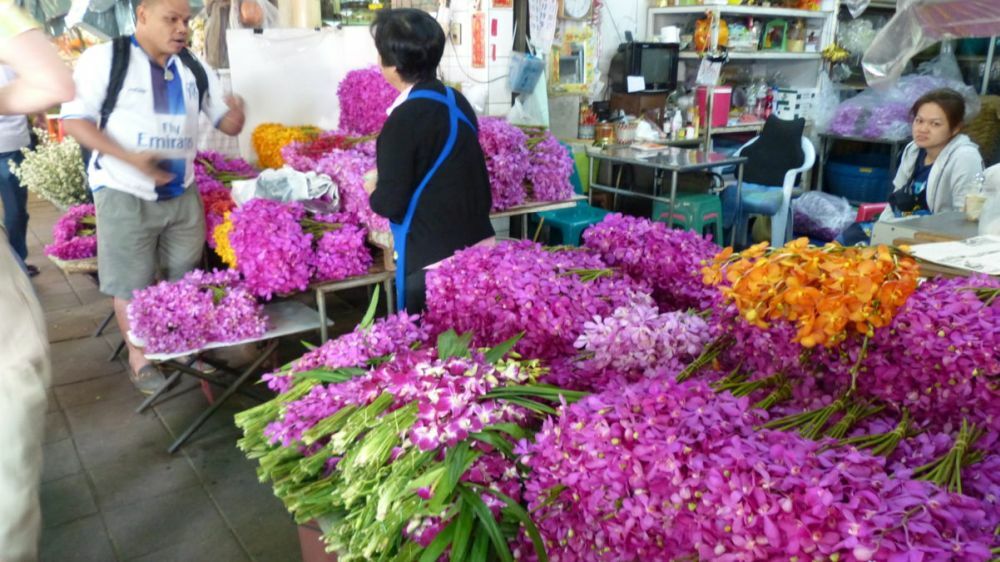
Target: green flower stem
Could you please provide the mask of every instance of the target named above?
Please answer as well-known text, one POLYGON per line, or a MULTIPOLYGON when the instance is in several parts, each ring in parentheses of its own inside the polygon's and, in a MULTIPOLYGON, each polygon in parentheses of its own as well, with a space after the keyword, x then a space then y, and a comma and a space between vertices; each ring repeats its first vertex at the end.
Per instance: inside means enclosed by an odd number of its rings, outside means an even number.
POLYGON ((733 341, 730 336, 724 335, 719 337, 708 345, 699 356, 680 372, 676 378, 677 382, 683 382, 714 361, 721 353, 732 345, 733 341))
POLYGON ((747 396, 759 390, 767 388, 778 387, 786 380, 782 373, 778 373, 770 376, 752 381, 741 381, 735 380, 715 385, 713 388, 718 392, 730 391, 733 396, 740 397, 747 396))
POLYGON ((844 437, 856 423, 883 410, 883 406, 868 407, 870 405, 863 403, 852 404, 842 418, 826 432, 826 436, 836 439, 840 439, 844 437))
POLYGON ((787 416, 767 423, 763 427, 769 429, 776 429, 786 431, 798 429, 800 434, 804 437, 815 440, 821 437, 828 421, 835 414, 847 410, 850 405, 850 393, 847 393, 829 405, 815 410, 787 416))
POLYGON ((973 424, 969 424, 967 419, 963 419, 962 425, 954 444, 951 450, 941 458, 915 469, 912 475, 916 478, 934 482, 953 492, 962 494, 961 470, 983 459, 984 452, 970 449, 985 432, 973 424))
POLYGON ((560 275, 564 276, 575 275, 579 277, 582 282, 590 282, 603 277, 611 277, 615 270, 608 268, 604 269, 570 269, 563 272, 560 275))
POLYGON ((863 435, 839 440, 836 446, 853 446, 859 449, 870 449, 872 454, 880 456, 887 456, 892 453, 903 439, 912 435, 911 428, 912 421, 908 410, 904 409, 902 419, 892 431, 885 433, 873 435, 863 435))
POLYGON ((851 380, 850 386, 848 394, 853 394, 856 389, 856 385, 857 377, 861 367, 861 365, 867 356, 870 339, 869 335, 865 335, 862 342, 862 346, 859 352, 857 360, 850 370, 851 380))
POLYGON ((779 403, 786 401, 792 397, 792 388, 789 382, 785 380, 777 388, 773 390, 764 398, 755 404, 753 408, 767 410, 779 403))

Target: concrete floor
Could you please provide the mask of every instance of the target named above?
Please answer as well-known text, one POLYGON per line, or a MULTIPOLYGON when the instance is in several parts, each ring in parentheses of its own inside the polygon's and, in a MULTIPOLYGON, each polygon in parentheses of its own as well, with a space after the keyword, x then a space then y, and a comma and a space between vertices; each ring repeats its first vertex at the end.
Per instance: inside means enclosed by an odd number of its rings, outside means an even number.
POLYGON ((51 204, 33 199, 30 204, 29 262, 42 270, 33 282, 47 317, 53 372, 46 423, 41 499, 44 527, 41 540, 41 560, 55 562, 143 561, 294 562, 301 560, 296 527, 268 486, 257 482, 253 466, 234 446, 240 434, 232 422, 232 415, 248 403, 230 403, 208 421, 178 453, 170 456, 165 448, 207 404, 198 384, 187 378, 159 404, 139 415, 133 411, 143 398, 128 380, 125 360, 107 360, 121 339, 114 325, 101 337, 91 336, 111 307, 110 299, 100 294, 88 276, 64 274, 43 256, 42 246, 51 240, 51 227, 60 214, 51 204))

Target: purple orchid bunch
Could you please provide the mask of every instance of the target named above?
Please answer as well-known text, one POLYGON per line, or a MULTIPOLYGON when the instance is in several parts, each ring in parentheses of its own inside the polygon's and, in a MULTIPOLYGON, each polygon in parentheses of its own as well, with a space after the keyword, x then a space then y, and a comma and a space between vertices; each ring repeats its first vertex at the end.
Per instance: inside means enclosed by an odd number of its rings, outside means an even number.
POLYGON ((96 220, 96 212, 93 204, 83 204, 70 207, 56 222, 52 230, 53 242, 45 246, 45 254, 61 260, 76 260, 92 258, 97 255, 96 220))
POLYGON ((530 151, 529 162, 530 166, 527 172, 527 178, 530 199, 537 201, 559 201, 567 199, 574 195, 574 190, 570 180, 574 166, 574 162, 566 147, 549 131, 544 131, 541 138, 530 151))
POLYGON ((485 157, 492 193, 493 211, 499 211, 523 204, 526 199, 525 182, 530 166, 531 154, 526 145, 528 137, 522 130, 499 117, 484 117, 479 120, 478 138, 485 157))
POLYGON ((164 281, 136 292, 127 310, 131 328, 136 337, 142 340, 147 351, 153 353, 176 353, 198 349, 215 342, 236 342, 259 337, 267 331, 267 320, 262 307, 243 284, 238 273, 231 270, 206 272, 196 269, 175 282, 164 281))
POLYGON ((310 351, 281 370, 264 375, 263 379, 274 392, 283 393, 290 389, 294 381, 294 374, 322 368, 326 369, 357 368, 365 367, 370 360, 391 355, 417 344, 425 343, 428 338, 427 331, 418 324, 419 316, 400 313, 376 320, 372 326, 366 327, 359 326, 350 332, 327 342, 321 346, 310 351))
POLYGON ((392 396, 391 404, 384 411, 388 413, 410 404, 417 404, 417 411, 412 425, 405 429, 405 438, 402 447, 415 446, 418 450, 428 451, 443 446, 452 447, 472 434, 496 423, 515 422, 524 419, 524 412, 511 404, 483 398, 493 389, 503 384, 520 384, 529 381, 530 373, 513 364, 498 368, 483 363, 481 359, 459 358, 437 359, 433 348, 414 351, 398 351, 390 361, 366 373, 337 384, 316 385, 300 399, 285 405, 282 417, 268 426, 264 433, 273 442, 288 446, 303 440, 303 436, 321 421, 346 407, 365 408, 385 393, 392 396))
POLYGON ((337 94, 340 108, 339 129, 361 136, 379 133, 387 118, 387 111, 400 93, 388 83, 377 66, 349 71, 338 86, 337 94))
POLYGON ((719 298, 719 291, 702 283, 701 269, 719 252, 719 247, 691 231, 672 229, 663 223, 614 213, 609 215, 601 222, 587 229, 583 234, 584 246, 597 252, 606 264, 620 269, 630 277, 647 280, 653 288, 653 295, 662 310, 681 310, 689 308, 704 310, 712 307, 719 298))
POLYGON ((302 204, 297 202, 285 203, 263 199, 252 199, 231 213, 233 227, 229 235, 230 244, 237 257, 237 268, 244 278, 248 289, 256 296, 269 300, 275 294, 283 294, 306 290, 312 277, 312 242, 313 236, 302 229, 301 222, 305 212, 302 204))
POLYGON ((550 251, 530 241, 499 243, 493 247, 475 247, 461 251, 427 275, 427 309, 423 320, 433 334, 449 329, 474 334, 473 344, 480 346, 494 345, 524 331, 524 336, 517 344, 517 351, 527 357, 547 359, 576 355, 574 344, 587 320, 610 313, 613 309, 612 300, 629 296, 627 280, 603 284, 584 280, 588 272, 602 272, 613 275, 596 257, 580 250, 550 251), (615 288, 614 296, 600 291, 615 288), (582 268, 583 260, 593 267, 582 268))
POLYGON ((232 158, 215 151, 198 151, 194 163, 194 169, 199 187, 203 182, 208 183, 215 182, 226 184, 235 179, 248 179, 256 177, 259 173, 257 169, 242 158, 232 158))
POLYGON ((652 302, 617 308, 607 317, 596 316, 583 325, 583 331, 574 344, 586 357, 587 367, 598 371, 612 369, 620 373, 630 374, 633 380, 665 372, 676 373, 701 353, 713 336, 709 325, 703 318, 684 312, 671 312, 661 313, 652 302))
POLYGON ((875 333, 865 363, 868 372, 859 381, 864 392, 887 402, 897 409, 907 408, 916 420, 938 429, 966 418, 994 432, 1000 431, 1000 391, 995 382, 1000 372, 1000 302, 985 303, 976 293, 976 289, 1000 290, 1000 280, 983 274, 966 278, 930 280, 922 284, 906 302, 888 328, 875 333))
POLYGON ((754 430, 760 411, 751 410, 748 399, 716 394, 703 382, 676 383, 666 379, 651 379, 596 395, 562 409, 558 418, 547 420, 533 442, 522 441, 517 448, 529 470, 524 494, 546 540, 551 559, 564 562, 610 560, 662 560, 694 556, 706 560, 733 561, 747 560, 834 559, 845 561, 907 561, 915 551, 932 560, 989 560, 993 528, 984 519, 983 503, 964 496, 943 492, 931 483, 909 479, 906 474, 888 477, 882 459, 851 449, 829 449, 791 433, 754 430))
POLYGON ((364 174, 376 168, 374 141, 367 141, 349 149, 339 149, 331 151, 317 161, 315 171, 328 175, 338 187, 341 200, 341 210, 353 215, 358 223, 373 231, 380 232, 389 232, 389 224, 387 219, 376 214, 371 210, 368 193, 364 190, 364 174))
POLYGON ((314 256, 312 264, 314 268, 313 280, 320 282, 325 282, 339 280, 354 276, 366 274, 369 270, 373 260, 371 252, 366 245, 367 231, 363 228, 357 225, 346 223, 343 218, 336 221, 340 224, 339 228, 324 233, 315 244, 314 256))

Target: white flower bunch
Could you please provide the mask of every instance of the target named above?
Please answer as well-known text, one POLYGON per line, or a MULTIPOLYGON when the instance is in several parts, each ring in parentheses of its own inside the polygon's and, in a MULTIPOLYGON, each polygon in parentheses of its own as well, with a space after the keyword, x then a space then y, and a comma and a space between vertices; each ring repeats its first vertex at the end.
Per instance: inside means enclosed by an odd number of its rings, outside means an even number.
POLYGON ((20 181, 23 186, 62 209, 78 204, 89 202, 91 195, 87 185, 86 172, 79 144, 68 136, 61 142, 54 140, 45 130, 35 129, 39 139, 39 144, 34 151, 27 148, 21 149, 26 159, 19 165, 11 164, 11 171, 20 181))

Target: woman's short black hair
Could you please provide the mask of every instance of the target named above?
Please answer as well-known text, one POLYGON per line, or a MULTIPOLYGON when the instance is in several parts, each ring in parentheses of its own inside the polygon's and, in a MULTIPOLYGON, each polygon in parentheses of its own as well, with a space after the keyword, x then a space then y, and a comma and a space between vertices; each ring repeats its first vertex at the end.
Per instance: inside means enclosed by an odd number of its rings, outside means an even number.
POLYGON ((961 93, 949 88, 942 88, 927 92, 915 101, 911 108, 911 116, 915 118, 921 107, 926 104, 931 103, 937 104, 945 114, 948 121, 949 130, 953 131, 962 125, 965 117, 966 107, 965 100, 961 93))
POLYGON ((402 79, 411 83, 432 80, 436 77, 436 71, 442 57, 446 40, 445 35, 439 23, 426 12, 418 9, 402 8, 378 11, 370 29, 383 65, 396 67, 402 79))

